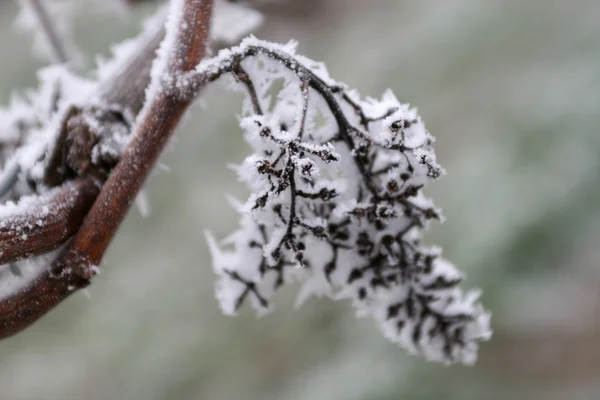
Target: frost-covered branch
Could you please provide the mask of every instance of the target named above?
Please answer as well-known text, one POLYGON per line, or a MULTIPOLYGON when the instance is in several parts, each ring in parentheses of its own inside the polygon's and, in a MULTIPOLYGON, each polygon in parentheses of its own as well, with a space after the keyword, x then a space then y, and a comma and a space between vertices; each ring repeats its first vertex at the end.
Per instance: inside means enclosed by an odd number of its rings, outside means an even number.
POLYGON ((129 41, 129 51, 118 53, 116 61, 102 65, 98 84, 75 77, 62 67, 48 67, 40 75, 44 82, 36 93, 32 91, 26 99, 14 98, 10 107, 0 111, 0 158, 4 165, 0 180, 0 196, 10 195, 10 202, 0 206, 0 236, 1 264, 12 265, 21 258, 37 255, 57 248, 77 231, 111 169, 117 162, 128 140, 132 116, 139 112, 149 80, 149 70, 163 32, 164 19, 159 15, 151 21, 159 21, 160 26, 147 27, 137 39, 129 41), (82 176, 75 185, 71 181, 82 176), (135 80, 132 71, 138 72, 135 80), (124 81, 123 74, 130 78, 124 81))
POLYGON ((298 300, 298 305, 311 295, 325 295, 337 299, 350 299, 360 314, 373 316, 387 337, 413 353, 420 353, 435 361, 473 363, 479 341, 489 338, 488 314, 477 302, 477 292, 462 293, 458 286, 463 276, 442 257, 440 250, 422 244, 422 235, 431 220, 441 219, 439 210, 422 193, 423 187, 443 174, 432 147, 433 140, 415 109, 398 102, 390 91, 380 100, 372 99, 362 100, 358 93, 331 79, 323 65, 295 54, 295 44, 282 46, 249 38, 236 48, 223 51, 215 58, 203 61, 194 72, 182 77, 176 86, 200 87, 228 74, 245 89, 247 95, 241 127, 255 154, 247 158, 237 172, 253 192, 245 204, 233 204, 242 217, 242 228, 226 240, 227 249, 222 251, 209 234, 215 270, 220 277, 217 287, 217 296, 225 313, 233 315, 247 298, 261 314, 270 310, 272 296, 282 285, 296 281, 304 281, 298 300), (277 80, 283 80, 283 88, 278 94, 273 88, 277 80))
MULTIPOLYGON (((104 252, 170 135, 190 102, 181 102, 162 86, 162 81, 192 69, 200 62, 207 47, 212 5, 212 0, 182 0, 172 2, 167 32, 153 70, 151 88, 146 97, 146 105, 137 120, 130 142, 122 155, 111 141, 123 128, 126 132, 128 124, 127 111, 131 109, 130 105, 124 104, 115 109, 108 105, 97 108, 93 101, 102 97, 91 96, 81 108, 70 104, 56 117, 58 129, 54 151, 49 151, 39 177, 44 184, 54 185, 73 176, 89 176, 94 185, 100 185, 108 177, 93 205, 75 235, 48 268, 44 269, 25 286, 3 294, 0 304, 0 339, 11 335, 25 328, 54 307, 76 290, 87 286, 97 271, 96 265, 100 262, 104 252), (106 164, 116 162, 115 168, 106 164)), ((117 78, 124 71, 131 71, 132 65, 143 65, 152 51, 141 50, 137 56, 121 67, 115 69, 117 78)), ((156 41, 152 35, 145 48, 149 50, 156 41)), ((143 86, 135 89, 145 91, 143 86)), ((118 98, 139 98, 126 96, 118 98)), ((32 171, 35 175, 35 162, 32 171)))
POLYGON ((16 203, 9 202, 0 207, 0 270, 8 264, 24 258, 40 255, 56 249, 74 234, 79 228, 88 210, 99 192, 98 186, 90 179, 80 179, 50 191, 42 196, 27 196, 16 203))
POLYGON ((112 172, 82 226, 70 245, 70 254, 77 253, 87 258, 84 269, 99 263, 109 243, 153 167, 157 159, 190 103, 190 100, 184 101, 165 87, 165 83, 190 70, 204 57, 207 46, 213 0, 178 0, 171 3, 165 38, 160 47, 158 56, 152 68, 151 82, 147 92, 146 103, 137 120, 132 139, 117 165, 112 172))

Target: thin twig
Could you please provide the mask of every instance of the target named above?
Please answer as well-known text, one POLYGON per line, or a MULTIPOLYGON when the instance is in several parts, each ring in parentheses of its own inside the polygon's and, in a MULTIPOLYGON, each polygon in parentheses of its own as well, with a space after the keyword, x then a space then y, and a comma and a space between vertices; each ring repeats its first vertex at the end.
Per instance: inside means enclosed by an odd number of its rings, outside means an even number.
POLYGON ((30 4, 38 19, 43 32, 49 43, 57 62, 63 64, 69 64, 73 59, 69 56, 68 51, 63 40, 58 32, 57 28, 51 19, 45 4, 44 4, 42 0, 29 0, 30 4))
MULTIPOLYGON (((240 62, 247 58, 262 54, 273 60, 277 61, 301 77, 301 88, 304 94, 308 95, 308 88, 315 90, 326 102, 340 130, 339 137, 345 142, 349 149, 356 148, 353 134, 365 139, 365 133, 353 126, 344 113, 336 97, 336 92, 341 89, 329 85, 321 79, 312 71, 295 60, 286 53, 261 46, 250 45, 235 54, 230 55, 229 62, 218 62, 211 68, 192 72, 181 78, 190 87, 190 91, 199 90, 209 82, 214 82, 227 73, 238 73, 240 62), (307 85, 306 89, 302 85, 307 85)), ((365 181, 367 187, 374 199, 381 199, 377 188, 370 175, 364 162, 358 157, 354 157, 354 163, 365 181)), ((247 86, 247 82, 242 82, 247 86)))
POLYGON ((5 166, 4 170, 1 172, 0 181, 0 199, 6 195, 10 192, 18 180, 18 176, 20 172, 20 167, 17 162, 13 162, 5 166))

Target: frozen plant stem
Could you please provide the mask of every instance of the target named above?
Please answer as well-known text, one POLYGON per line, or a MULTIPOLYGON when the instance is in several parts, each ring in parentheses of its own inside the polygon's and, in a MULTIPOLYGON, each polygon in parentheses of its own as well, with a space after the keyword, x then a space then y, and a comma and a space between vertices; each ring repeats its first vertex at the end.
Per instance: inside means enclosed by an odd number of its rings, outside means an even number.
MULTIPOLYGON (((163 87, 162 80, 165 76, 178 76, 194 68, 204 58, 209 32, 212 0, 184 0, 183 5, 183 17, 179 24, 175 46, 168 51, 167 69, 153 77, 162 81, 150 83, 158 86, 158 90, 151 94, 151 98, 146 99, 147 104, 141 113, 133 133, 133 139, 107 181, 79 231, 70 246, 69 253, 77 253, 76 258, 85 258, 85 268, 99 263, 110 241, 121 223, 172 133, 190 104, 192 99, 182 100, 178 94, 163 87)), ((180 3, 176 0, 171 7, 175 7, 180 3)))
POLYGON ((66 47, 48 13, 46 6, 42 0, 25 0, 30 2, 32 8, 35 13, 41 27, 49 43, 57 62, 63 64, 67 64, 72 61, 68 54, 66 47))
POLYGON ((90 179, 81 178, 75 181, 67 183, 53 193, 48 200, 32 206, 34 213, 29 210, 11 216, 11 224, 3 224, 0 228, 0 265, 28 257, 39 255, 55 249, 57 245, 64 242, 75 234, 81 225, 85 216, 99 191, 98 185, 90 179), (18 230, 14 227, 23 227, 18 230))
POLYGON ((43 273, 25 289, 0 301, 0 339, 13 335, 30 325, 77 290, 87 286, 96 272, 95 266, 99 263, 112 238, 125 216, 164 147, 193 98, 184 99, 165 85, 165 78, 178 76, 195 68, 205 55, 210 27, 213 0, 176 0, 171 2, 170 20, 166 37, 158 60, 151 85, 157 89, 152 91, 134 127, 133 138, 116 166, 105 183, 79 230, 47 271, 43 273))
MULTIPOLYGON (((45 196, 39 199, 34 199, 37 211, 45 209, 53 211, 48 214, 33 213, 29 210, 24 210, 19 214, 0 217, 0 265, 14 262, 25 257, 37 256, 57 248, 78 231, 99 192, 104 180, 100 178, 85 177, 80 179, 74 184, 67 182, 54 189, 51 196, 45 196)), ((150 68, 159 44, 165 34, 162 27, 157 29, 144 41, 140 51, 128 59, 125 67, 115 75, 109 77, 99 85, 99 92, 97 96, 103 103, 116 105, 132 115, 137 115, 142 107, 145 90, 150 80, 150 68)), ((15 183, 20 170, 17 163, 13 162, 6 166, 0 190, 2 196, 9 192, 15 183)), ((71 135, 74 127, 82 127, 80 120, 63 133, 71 135)), ((67 116, 65 126, 74 119, 67 116)), ((61 181, 60 177, 56 180, 61 181)))

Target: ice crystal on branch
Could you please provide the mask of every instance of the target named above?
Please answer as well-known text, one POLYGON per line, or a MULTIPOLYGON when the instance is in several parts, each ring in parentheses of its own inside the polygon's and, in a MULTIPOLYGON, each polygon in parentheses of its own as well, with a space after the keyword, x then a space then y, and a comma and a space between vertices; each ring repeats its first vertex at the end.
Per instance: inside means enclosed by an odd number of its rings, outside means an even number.
POLYGON ((373 316, 387 338, 414 353, 438 361, 471 363, 475 360, 478 342, 490 338, 489 315, 477 301, 478 292, 463 293, 458 286, 463 276, 442 257, 440 249, 425 246, 421 238, 430 221, 441 219, 440 212, 422 192, 426 184, 443 175, 432 146, 434 141, 416 110, 399 102, 389 90, 379 99, 361 99, 358 93, 331 79, 324 65, 295 54, 294 44, 283 46, 248 38, 239 47, 223 51, 215 58, 203 62, 192 75, 181 78, 189 82, 208 82, 228 74, 247 94, 241 126, 247 141, 254 151, 236 171, 253 192, 245 204, 233 204, 241 216, 241 228, 225 240, 223 249, 208 235, 215 270, 218 275, 217 297, 225 314, 234 314, 247 299, 260 314, 271 310, 273 294, 283 285, 297 281, 303 282, 298 298, 298 305, 312 295, 350 300, 360 314, 373 316), (282 80, 283 88, 277 94, 276 85, 282 80))

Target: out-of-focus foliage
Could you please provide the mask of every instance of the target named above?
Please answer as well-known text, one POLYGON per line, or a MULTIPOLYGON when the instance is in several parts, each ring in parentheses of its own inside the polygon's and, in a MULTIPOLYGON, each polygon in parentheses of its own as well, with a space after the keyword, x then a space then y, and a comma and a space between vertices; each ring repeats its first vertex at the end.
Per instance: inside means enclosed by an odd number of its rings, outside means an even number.
MULTIPOLYGON (((14 399, 126 398, 131 399, 412 399, 599 398, 596 378, 600 372, 599 262, 600 144, 600 23, 600 4, 594 0, 503 1, 451 0, 447 1, 349 0, 299 1, 289 6, 275 4, 266 8, 267 23, 258 37, 281 42, 296 37, 302 53, 326 62, 332 75, 373 96, 390 86, 401 100, 418 105, 430 131, 437 137, 436 153, 449 174, 429 190, 448 220, 427 237, 445 248, 445 256, 469 272, 468 286, 484 286, 484 301, 493 314, 495 337, 483 346, 475 369, 434 367, 404 354, 379 336, 369 321, 355 320, 349 308, 314 299, 297 312, 289 313, 293 293, 281 293, 277 311, 259 321, 249 311, 234 320, 221 316, 213 292, 213 277, 201 230, 211 228, 219 237, 235 228, 238 217, 223 200, 223 192, 245 195, 234 174, 225 167, 226 162, 240 162, 248 151, 231 116, 240 106, 230 95, 212 90, 204 96, 207 109, 194 108, 164 161, 171 172, 159 168, 148 186, 152 212, 145 220, 133 211, 113 243, 104 271, 89 289, 92 301, 78 294, 27 331, 0 344, 0 397, 14 399)), ((0 11, 0 99, 5 102, 13 88, 34 86, 34 73, 40 62, 29 54, 30 40, 10 28, 17 11, 13 2, 1 2, 0 11)), ((108 44, 136 32, 132 21, 82 15, 76 30, 80 48, 107 54, 108 44)))

